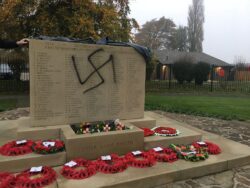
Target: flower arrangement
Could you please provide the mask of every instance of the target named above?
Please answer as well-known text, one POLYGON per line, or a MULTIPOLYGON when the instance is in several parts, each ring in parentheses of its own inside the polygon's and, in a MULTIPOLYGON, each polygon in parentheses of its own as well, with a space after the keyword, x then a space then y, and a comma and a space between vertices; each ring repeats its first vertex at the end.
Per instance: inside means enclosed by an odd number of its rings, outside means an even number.
POLYGON ((155 148, 149 150, 149 151, 154 157, 158 162, 173 162, 177 160, 178 160, 177 154, 170 148, 165 148, 157 147, 155 148))
POLYGON ((77 134, 81 134, 96 133, 105 132, 116 131, 120 131, 128 129, 123 123, 121 123, 119 119, 114 120, 104 121, 89 123, 84 123, 84 122, 79 124, 75 124, 71 125, 71 127, 74 131, 77 134))
POLYGON ((80 159, 76 159, 69 162, 64 165, 60 172, 65 178, 72 179, 84 179, 93 176, 95 173, 96 175, 96 167, 95 163, 92 162, 82 158, 78 158, 80 159))
POLYGON ((193 142, 192 145, 197 149, 201 149, 208 152, 209 154, 216 155, 221 153, 221 148, 217 145, 211 142, 206 141, 204 142, 193 142))
POLYGON ((7 173, 0 173, 0 188, 14 188, 15 186, 15 176, 11 174, 6 172, 7 173))
POLYGON ((156 161, 153 155, 150 154, 152 153, 140 151, 133 151, 135 152, 130 152, 125 155, 125 157, 127 161, 128 165, 133 167, 140 168, 150 167, 156 164, 156 161))
POLYGON ((156 127, 152 129, 155 133, 155 135, 162 136, 178 136, 180 134, 179 130, 174 129, 176 128, 166 127, 156 127))
POLYGON ((16 187, 21 188, 41 188, 45 186, 49 185, 55 181, 57 177, 56 173, 51 167, 43 166, 45 167, 40 167, 40 171, 32 171, 32 168, 22 172, 16 176, 16 187))
POLYGON ((152 136, 156 133, 154 131, 148 128, 139 128, 142 129, 144 132, 144 137, 152 136))
POLYGON ((172 144, 171 143, 170 148, 172 148, 177 154, 178 158, 187 160, 188 161, 196 162, 197 161, 204 160, 208 158, 208 154, 206 150, 202 150, 202 148, 198 149, 197 149, 192 145, 186 145, 188 146, 181 145, 179 146, 172 144))
POLYGON ((61 152, 65 150, 65 146, 63 141, 59 140, 46 140, 42 141, 41 140, 34 142, 34 143, 32 147, 34 152, 40 154, 51 154, 61 152))
POLYGON ((24 155, 30 153, 32 153, 32 149, 33 141, 29 140, 22 140, 18 141, 12 141, 5 144, 1 147, 0 148, 0 154, 7 156, 13 156, 24 155))
POLYGON ((112 155, 102 156, 95 161, 96 166, 98 171, 104 173, 108 174, 117 173, 121 172, 127 169, 127 162, 125 158, 121 157, 120 157, 116 154, 110 154, 112 155))

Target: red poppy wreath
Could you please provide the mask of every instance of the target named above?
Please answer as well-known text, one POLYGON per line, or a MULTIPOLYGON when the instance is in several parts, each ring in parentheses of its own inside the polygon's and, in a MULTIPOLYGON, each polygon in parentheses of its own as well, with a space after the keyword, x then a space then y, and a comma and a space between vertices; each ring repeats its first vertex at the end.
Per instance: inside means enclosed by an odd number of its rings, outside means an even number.
POLYGON ((159 162, 173 162, 177 160, 178 160, 177 154, 170 148, 165 148, 158 147, 154 148, 148 151, 154 156, 154 158, 159 162))
POLYGON ((15 186, 15 176, 9 173, 0 173, 0 188, 14 188, 15 186))
POLYGON ((33 141, 29 140, 23 140, 19 141, 12 141, 5 144, 0 148, 0 154, 7 156, 15 156, 27 154, 32 152, 32 149, 33 141))
POLYGON ((152 129, 155 133, 155 135, 162 136, 178 136, 180 133, 180 131, 175 129, 176 128, 166 127, 156 127, 152 129))
POLYGON ((51 184, 56 180, 57 176, 55 171, 50 167, 45 166, 43 167, 32 167, 32 168, 22 172, 16 176, 16 187, 21 188, 40 188, 51 184))
POLYGON ((57 140, 49 140, 41 141, 42 140, 34 142, 33 146, 32 147, 35 153, 42 154, 48 154, 57 153, 65 150, 65 146, 63 141, 57 140))
POLYGON ((207 151, 209 154, 216 155, 221 153, 221 149, 218 145, 211 142, 205 141, 206 142, 199 141, 201 142, 195 142, 191 144, 197 149, 201 149, 200 148, 207 151))
POLYGON ((71 161, 65 164, 60 172, 65 178, 72 179, 84 179, 93 176, 95 173, 96 175, 96 165, 91 161, 86 160, 81 158, 79 158, 71 161))
POLYGON ((100 172, 108 174, 116 173, 124 171, 126 168, 127 170, 127 162, 124 157, 120 157, 116 154, 110 154, 112 155, 102 156, 96 161, 95 162, 97 169, 100 172))
POLYGON ((131 152, 125 155, 125 157, 127 160, 128 165, 133 167, 140 168, 150 167, 156 164, 156 161, 154 157, 151 153, 147 152, 138 151, 134 151, 132 152, 131 152))
POLYGON ((152 130, 148 128, 139 128, 142 129, 144 132, 144 137, 153 136, 155 132, 152 130))

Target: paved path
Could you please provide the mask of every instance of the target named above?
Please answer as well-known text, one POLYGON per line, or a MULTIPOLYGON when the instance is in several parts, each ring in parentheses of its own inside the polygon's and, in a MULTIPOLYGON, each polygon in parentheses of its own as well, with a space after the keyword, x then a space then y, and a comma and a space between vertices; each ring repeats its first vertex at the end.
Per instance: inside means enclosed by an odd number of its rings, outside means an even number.
MULTIPOLYGON (((187 115, 170 113, 158 111, 158 113, 165 115, 167 117, 174 119, 178 121, 183 122, 206 131, 221 135, 227 138, 241 143, 250 146, 250 122, 228 121, 212 118, 192 116, 193 115, 187 115)), ((166 186, 156 188, 250 188, 250 165, 246 166, 216 174, 199 178, 195 178, 173 183, 166 186)), ((20 108, 14 110, 0 113, 0 120, 16 119, 22 116, 29 116, 29 108, 20 108)), ((15 127, 9 127, 9 131, 3 131, 0 126, 0 133, 4 134, 10 134, 15 127)), ((1 134, 0 135, 0 141, 1 139, 1 134)))

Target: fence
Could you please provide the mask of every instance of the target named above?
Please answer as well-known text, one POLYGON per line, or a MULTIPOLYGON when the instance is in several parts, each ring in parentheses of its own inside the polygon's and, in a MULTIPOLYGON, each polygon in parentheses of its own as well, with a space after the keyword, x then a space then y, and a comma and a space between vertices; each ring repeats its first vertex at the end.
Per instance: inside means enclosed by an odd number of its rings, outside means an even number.
POLYGON ((28 92, 29 90, 29 68, 27 62, 23 59, 16 56, 10 56, 6 57, 4 56, 0 56, 0 92, 3 93, 11 93, 28 92))
POLYGON ((198 92, 202 91, 207 92, 237 92, 250 93, 250 68, 246 66, 241 68, 232 66, 228 67, 219 67, 211 66, 210 73, 207 81, 204 81, 202 85, 197 85, 192 81, 188 83, 179 84, 177 80, 175 79, 170 66, 170 68, 163 67, 161 72, 158 71, 158 79, 152 80, 146 82, 146 91, 150 92, 153 91, 177 91, 184 92, 188 91, 193 92, 198 92))

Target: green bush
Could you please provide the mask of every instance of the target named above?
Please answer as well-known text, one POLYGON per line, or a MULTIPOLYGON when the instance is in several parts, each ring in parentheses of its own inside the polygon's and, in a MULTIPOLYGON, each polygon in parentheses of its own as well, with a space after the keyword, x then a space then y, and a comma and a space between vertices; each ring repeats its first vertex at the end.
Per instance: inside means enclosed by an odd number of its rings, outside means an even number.
POLYGON ((194 72, 193 70, 195 80, 195 84, 198 85, 202 85, 204 81, 207 81, 208 80, 208 76, 210 71, 210 65, 208 63, 202 62, 197 63, 194 67, 194 72))
POLYGON ((193 67, 194 65, 191 58, 185 57, 186 58, 182 58, 175 62, 174 61, 173 68, 173 72, 174 76, 179 83, 182 84, 184 83, 184 81, 190 82, 192 81, 194 77, 193 72, 193 67))

